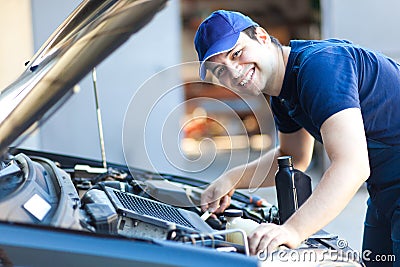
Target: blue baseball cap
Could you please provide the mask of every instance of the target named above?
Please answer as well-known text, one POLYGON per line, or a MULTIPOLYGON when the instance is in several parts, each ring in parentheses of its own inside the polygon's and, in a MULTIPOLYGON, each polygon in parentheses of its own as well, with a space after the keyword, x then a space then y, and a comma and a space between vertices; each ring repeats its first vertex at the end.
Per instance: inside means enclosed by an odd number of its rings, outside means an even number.
POLYGON ((239 37, 240 32, 251 26, 260 26, 250 18, 238 12, 234 11, 219 10, 214 12, 201 23, 196 33, 194 40, 195 48, 197 52, 200 63, 199 75, 202 80, 204 80, 206 75, 206 70, 204 64, 209 58, 220 53, 228 51, 234 47, 239 37))

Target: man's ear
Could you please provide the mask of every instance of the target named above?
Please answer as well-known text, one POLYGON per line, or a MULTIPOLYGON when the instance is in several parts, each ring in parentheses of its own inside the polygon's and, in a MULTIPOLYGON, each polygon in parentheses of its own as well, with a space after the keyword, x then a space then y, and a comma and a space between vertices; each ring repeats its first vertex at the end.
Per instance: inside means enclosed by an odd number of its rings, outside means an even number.
POLYGON ((263 44, 266 44, 271 42, 271 39, 269 35, 265 29, 261 27, 257 27, 256 30, 256 36, 259 42, 263 44))

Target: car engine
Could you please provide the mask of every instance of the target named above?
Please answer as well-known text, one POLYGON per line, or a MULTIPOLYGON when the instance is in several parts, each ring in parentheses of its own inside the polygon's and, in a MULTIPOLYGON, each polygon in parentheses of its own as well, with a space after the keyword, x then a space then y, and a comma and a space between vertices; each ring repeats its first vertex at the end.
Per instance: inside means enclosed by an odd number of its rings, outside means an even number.
MULTIPOLYGON (((244 242, 241 244, 229 242, 226 237, 235 230, 226 230, 226 219, 223 215, 204 217, 199 207, 201 193, 206 186, 205 182, 185 177, 154 173, 117 164, 109 164, 108 168, 103 168, 100 162, 48 153, 38 152, 14 148, 7 159, 3 160, 0 172, 0 210, 1 208, 0 220, 16 223, 24 223, 70 229, 105 235, 114 235, 137 240, 146 240, 151 241, 164 240, 213 249, 217 251, 249 255, 249 251, 246 234, 238 230, 244 242)), ((262 223, 279 223, 279 213, 277 207, 264 201, 255 203, 250 195, 235 191, 229 209, 242 210, 243 218, 262 223)), ((338 236, 321 231, 303 243, 301 249, 345 251, 351 249, 338 247, 338 236)))

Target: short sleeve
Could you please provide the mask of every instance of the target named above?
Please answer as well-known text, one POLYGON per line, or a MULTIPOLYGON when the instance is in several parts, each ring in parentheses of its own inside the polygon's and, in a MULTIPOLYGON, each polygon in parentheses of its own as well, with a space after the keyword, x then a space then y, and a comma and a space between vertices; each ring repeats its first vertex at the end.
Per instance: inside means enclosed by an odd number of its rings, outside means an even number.
POLYGON ((358 89, 358 73, 355 61, 345 48, 336 46, 326 48, 311 55, 303 62, 299 69, 298 76, 298 88, 299 102, 312 121, 315 126, 319 129, 326 119, 339 111, 350 108, 360 108, 358 89))

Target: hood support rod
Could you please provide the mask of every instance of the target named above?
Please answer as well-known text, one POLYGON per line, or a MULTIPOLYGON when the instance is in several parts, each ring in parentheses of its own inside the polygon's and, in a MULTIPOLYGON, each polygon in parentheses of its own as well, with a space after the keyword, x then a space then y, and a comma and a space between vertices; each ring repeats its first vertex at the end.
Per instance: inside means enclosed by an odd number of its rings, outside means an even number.
POLYGON ((102 121, 100 107, 98 99, 97 80, 96 70, 94 67, 92 70, 92 76, 94 92, 96 109, 97 114, 97 118, 99 137, 100 145, 103 168, 107 168, 106 154, 105 149, 104 139, 102 121))

